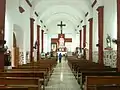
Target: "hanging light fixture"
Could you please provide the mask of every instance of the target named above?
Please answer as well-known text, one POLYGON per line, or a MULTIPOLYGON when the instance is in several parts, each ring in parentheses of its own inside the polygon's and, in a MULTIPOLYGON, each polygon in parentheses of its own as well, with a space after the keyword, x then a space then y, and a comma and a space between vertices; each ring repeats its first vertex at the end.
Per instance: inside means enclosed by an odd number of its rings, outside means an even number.
POLYGON ((20 5, 21 0, 19 0, 19 12, 21 13, 25 12, 24 8, 20 5))

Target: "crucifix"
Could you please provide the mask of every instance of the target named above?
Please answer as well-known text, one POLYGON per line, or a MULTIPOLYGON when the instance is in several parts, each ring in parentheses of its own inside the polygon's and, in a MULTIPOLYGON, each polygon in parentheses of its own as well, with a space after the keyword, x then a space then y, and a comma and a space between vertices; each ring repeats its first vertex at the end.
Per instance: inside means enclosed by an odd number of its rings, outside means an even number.
POLYGON ((57 24, 57 26, 60 26, 61 30, 61 35, 62 33, 63 26, 66 26, 66 24, 63 24, 62 20, 60 24, 57 24))

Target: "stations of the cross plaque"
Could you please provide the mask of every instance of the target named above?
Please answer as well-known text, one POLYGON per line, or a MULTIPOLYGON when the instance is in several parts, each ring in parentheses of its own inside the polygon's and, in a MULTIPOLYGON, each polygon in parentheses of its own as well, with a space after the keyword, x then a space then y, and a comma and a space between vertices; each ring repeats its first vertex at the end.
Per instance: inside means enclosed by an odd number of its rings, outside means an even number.
POLYGON ((57 24, 57 26, 60 26, 61 32, 62 35, 63 26, 66 26, 66 24, 63 24, 62 20, 60 24, 57 24))

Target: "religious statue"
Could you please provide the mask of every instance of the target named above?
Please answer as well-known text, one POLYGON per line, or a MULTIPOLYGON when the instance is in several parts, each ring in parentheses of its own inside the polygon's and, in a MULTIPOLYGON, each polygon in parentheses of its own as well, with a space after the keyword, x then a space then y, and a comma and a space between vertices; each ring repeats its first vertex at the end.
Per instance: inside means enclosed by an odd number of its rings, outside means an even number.
POLYGON ((59 40, 59 46, 64 46, 64 38, 61 36, 59 40))
POLYGON ((107 46, 107 48, 111 48, 111 39, 110 35, 107 34, 106 42, 107 46))
POLYGON ((32 47, 35 49, 37 49, 38 43, 36 39, 34 46, 32 47))

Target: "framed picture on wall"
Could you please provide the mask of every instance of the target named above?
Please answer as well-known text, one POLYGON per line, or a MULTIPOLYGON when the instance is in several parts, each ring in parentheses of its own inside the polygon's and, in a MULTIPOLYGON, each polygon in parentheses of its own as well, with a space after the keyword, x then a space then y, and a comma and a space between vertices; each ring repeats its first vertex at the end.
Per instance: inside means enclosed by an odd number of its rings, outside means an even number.
POLYGON ((52 51, 56 51, 57 49, 57 44, 56 43, 52 43, 51 46, 52 51))

